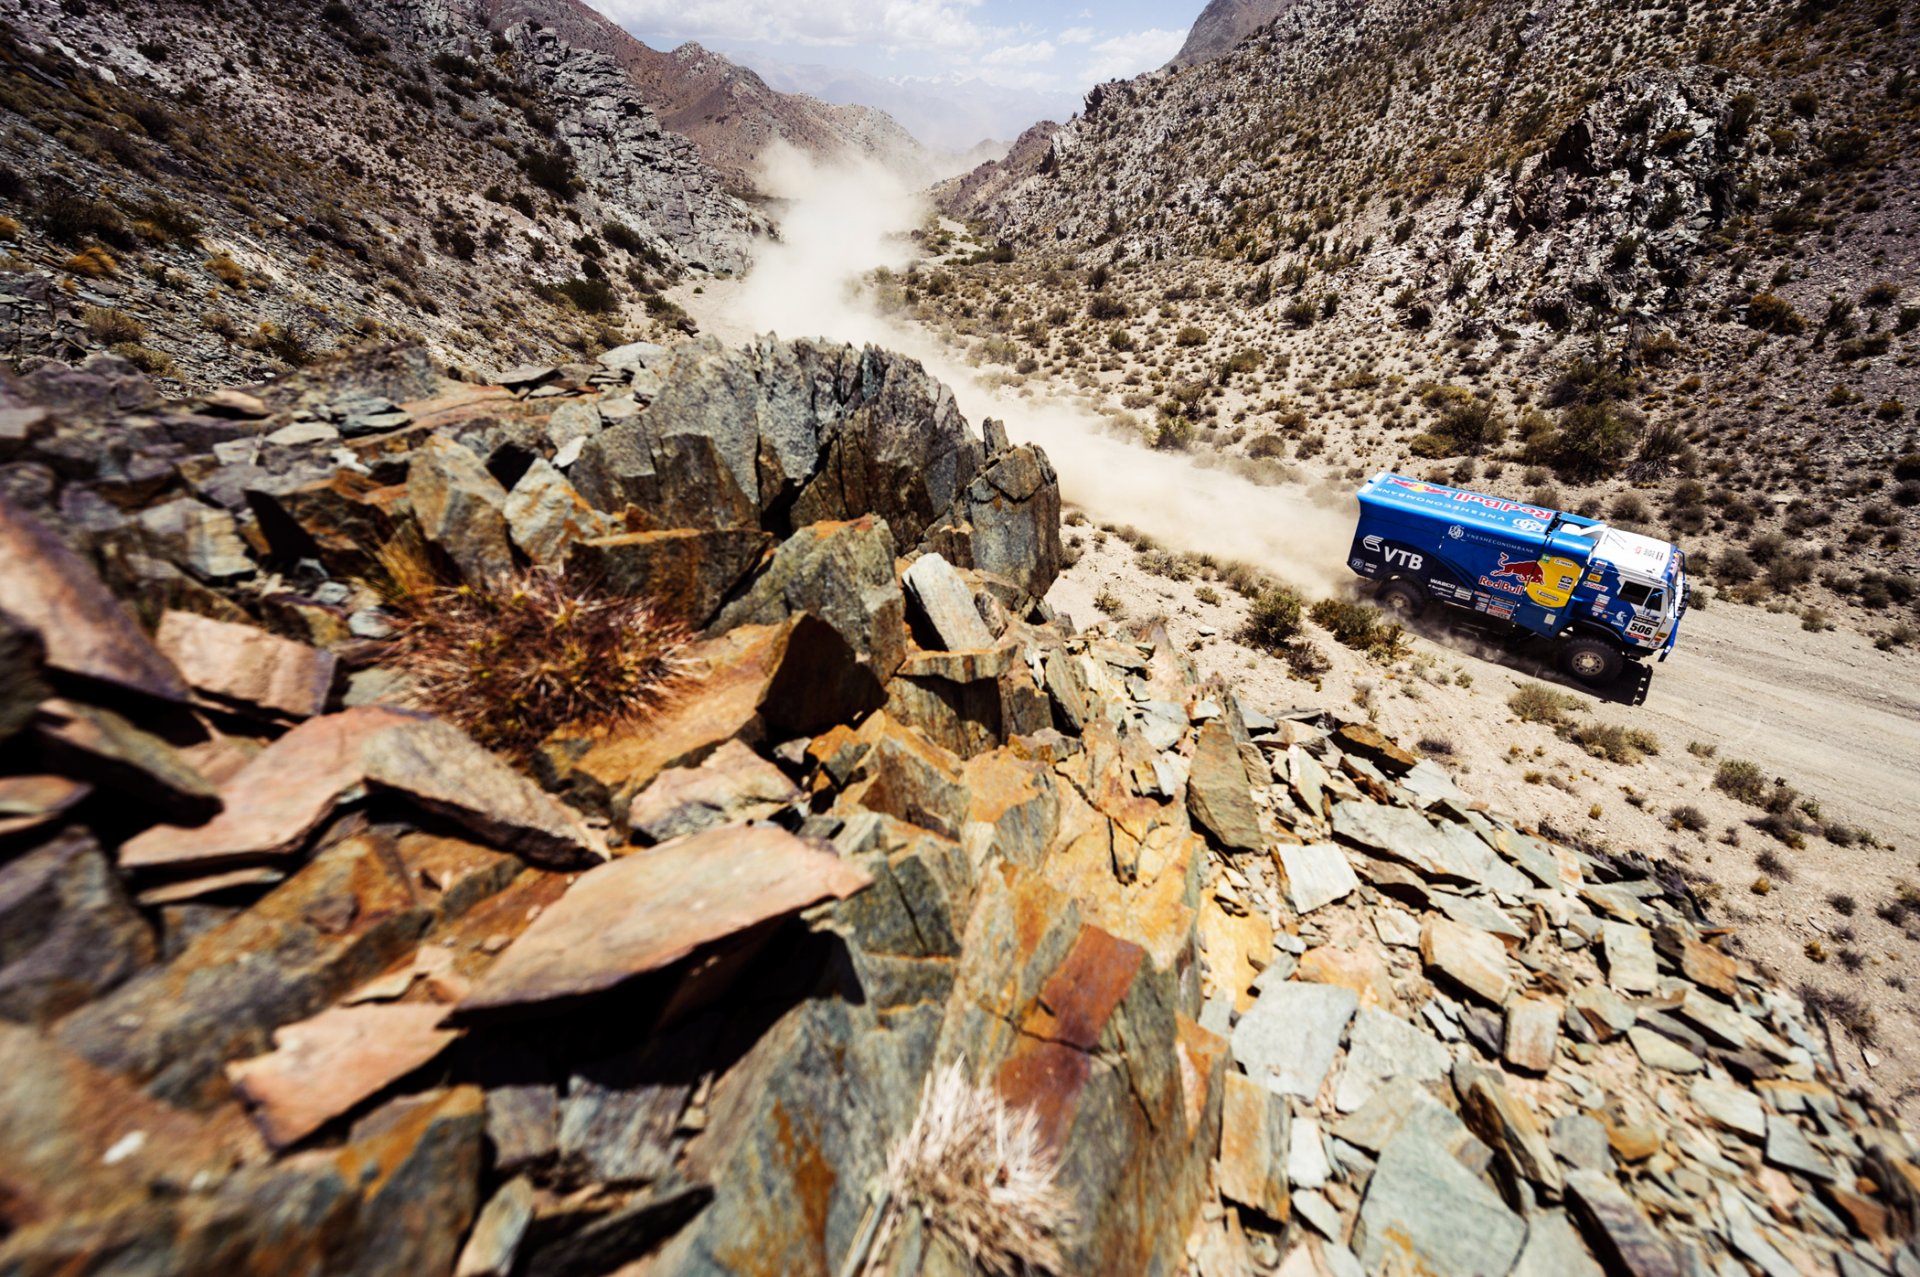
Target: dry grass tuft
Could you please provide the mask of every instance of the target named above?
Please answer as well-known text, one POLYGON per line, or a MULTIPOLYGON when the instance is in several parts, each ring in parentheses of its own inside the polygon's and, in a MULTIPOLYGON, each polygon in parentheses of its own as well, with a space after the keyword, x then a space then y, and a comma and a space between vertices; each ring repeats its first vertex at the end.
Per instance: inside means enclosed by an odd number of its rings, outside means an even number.
POLYGON ((607 594, 549 571, 530 571, 494 587, 437 585, 412 555, 392 553, 383 556, 395 585, 392 604, 400 619, 394 667, 412 680, 414 702, 459 725, 481 743, 519 762, 529 762, 542 741, 563 726, 602 731, 642 717, 666 705, 690 670, 684 651, 690 635, 645 599, 607 594))
POLYGON ((928 1077, 914 1123, 889 1157, 886 1186, 894 1208, 917 1207, 931 1226, 948 1236, 983 1272, 1010 1277, 1037 1271, 1059 1272, 1063 1263, 1056 1237, 1074 1220, 1071 1205, 1056 1183, 1057 1157, 1042 1139, 1034 1113, 1010 1109, 991 1087, 969 1082, 963 1060, 958 1060, 928 1077))

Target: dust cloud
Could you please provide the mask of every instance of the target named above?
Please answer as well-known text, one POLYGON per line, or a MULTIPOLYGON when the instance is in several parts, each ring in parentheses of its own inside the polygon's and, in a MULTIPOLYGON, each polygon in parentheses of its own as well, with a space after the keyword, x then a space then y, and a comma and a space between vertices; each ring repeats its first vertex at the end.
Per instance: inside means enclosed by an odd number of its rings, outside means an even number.
POLYGON ((1059 474, 1064 498, 1099 523, 1130 524, 1169 548, 1248 562, 1303 587, 1327 593, 1352 587, 1344 564, 1355 518, 1344 496, 1297 487, 1263 486, 1183 455, 1154 451, 1115 434, 1110 420, 1046 391, 1043 382, 1029 382, 1023 394, 991 384, 928 331, 878 312, 861 288, 862 279, 875 268, 904 269, 919 253, 908 233, 927 223, 929 205, 884 169, 855 159, 820 164, 787 147, 764 164, 761 187, 782 204, 779 241, 763 246, 749 275, 734 285, 708 284, 707 296, 690 300, 706 332, 737 343, 760 333, 875 344, 913 356, 951 388, 968 420, 1003 419, 1014 442, 1032 442, 1044 448, 1059 474))

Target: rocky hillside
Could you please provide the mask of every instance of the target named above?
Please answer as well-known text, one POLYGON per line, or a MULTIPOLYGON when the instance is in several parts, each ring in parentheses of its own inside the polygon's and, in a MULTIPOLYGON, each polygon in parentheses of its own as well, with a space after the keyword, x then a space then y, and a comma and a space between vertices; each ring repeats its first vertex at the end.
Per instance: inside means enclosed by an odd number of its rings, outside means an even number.
POLYGON ((1278 16, 1293 0, 1210 0, 1189 31, 1186 41, 1169 66, 1191 66, 1211 59, 1229 51, 1243 39, 1278 16))
POLYGON ((598 52, 618 63, 665 127, 694 141, 706 163, 724 173, 735 191, 747 193, 758 189, 761 157, 776 140, 820 159, 849 154, 871 159, 918 186, 934 181, 933 158, 911 134, 882 110, 865 106, 832 104, 808 95, 775 91, 756 72, 691 42, 669 51, 653 49, 578 0, 483 0, 483 8, 494 26, 531 21, 551 30, 572 46, 598 52))
POLYGON ((135 6, 26 0, 0 17, 0 250, 0 310, 12 360, 110 347, 166 381, 198 386, 256 379, 352 342, 417 336, 451 361, 491 369, 618 345, 631 329, 670 329, 678 316, 656 292, 688 270, 738 270, 761 224, 684 139, 664 130, 617 63, 523 19, 492 24, 484 8, 457 0, 268 4, 237 0, 216 9, 181 3, 135 6))
POLYGON ((1160 447, 1214 447, 1249 465, 1286 463, 1342 481, 1385 467, 1428 471, 1566 504, 1681 541, 1735 596, 1808 610, 1813 625, 1840 610, 1902 643, 1914 581, 1920 461, 1912 442, 1920 311, 1908 282, 1916 276, 1914 16, 1906 6, 1871 2, 1669 5, 1373 4, 1301 0, 1236 50, 1200 65, 1097 88, 1036 163, 1009 164, 949 188, 946 207, 1015 254, 913 289, 920 313, 1021 374, 1052 373, 1097 389, 1160 447))
POLYGON ((1046 457, 988 421, 980 440, 916 363, 872 349, 763 342, 751 348, 624 346, 583 364, 521 369, 487 386, 447 379, 417 346, 363 351, 263 387, 168 402, 127 361, 104 355, 0 383, 0 913, 0 1269, 48 1273, 302 1271, 337 1273, 1096 1273, 1883 1274, 1911 1261, 1920 1170, 1910 1136, 1841 1083, 1824 1021, 1742 961, 1667 865, 1572 850, 1473 801, 1437 764, 1323 708, 1254 705, 1194 670, 1159 627, 1078 629, 1040 602, 1063 563, 1058 484, 1046 457))

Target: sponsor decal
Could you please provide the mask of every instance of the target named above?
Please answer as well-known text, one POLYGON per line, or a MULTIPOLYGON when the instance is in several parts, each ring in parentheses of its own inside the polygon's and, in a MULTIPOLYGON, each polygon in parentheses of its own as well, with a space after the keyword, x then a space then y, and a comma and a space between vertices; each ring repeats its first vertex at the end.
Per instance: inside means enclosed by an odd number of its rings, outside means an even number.
POLYGON ((1536 532, 1545 530, 1546 524, 1537 520, 1529 518, 1517 520, 1512 525, 1515 530, 1525 532, 1536 532))
POLYGON ((1386 543, 1378 536, 1370 535, 1362 539, 1362 544, 1366 550, 1383 558, 1389 566, 1397 564, 1412 570, 1421 569, 1424 563, 1424 556, 1402 547, 1386 543))
POLYGON ((1513 612, 1513 608, 1505 604, 1490 602, 1484 611, 1489 615, 1505 619, 1511 619, 1513 612))
POLYGON ((1524 593, 1526 589, 1523 585, 1508 581, 1494 579, 1486 575, 1481 575, 1478 579, 1478 583, 1486 588, 1516 595, 1524 593))
POLYGON ((1528 597, 1544 608, 1557 609, 1567 604, 1583 570, 1582 564, 1552 555, 1529 561, 1510 561, 1505 552, 1500 552, 1498 564, 1488 573, 1488 578, 1506 578, 1520 583, 1528 597))
POLYGON ((1400 478, 1394 478, 1388 481, 1398 487, 1423 495, 1433 496, 1459 503, 1478 505, 1498 513, 1524 513, 1544 520, 1553 518, 1553 511, 1483 495, 1400 478))
POLYGON ((1465 536, 1465 530, 1460 524, 1454 524, 1449 527, 1447 534, 1450 539, 1459 540, 1465 536))

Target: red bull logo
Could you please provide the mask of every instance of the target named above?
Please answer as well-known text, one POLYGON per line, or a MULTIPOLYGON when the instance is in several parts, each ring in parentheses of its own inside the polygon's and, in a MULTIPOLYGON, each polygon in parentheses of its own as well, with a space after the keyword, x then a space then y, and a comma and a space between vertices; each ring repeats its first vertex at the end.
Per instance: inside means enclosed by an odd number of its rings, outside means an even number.
POLYGON ((1482 579, 1488 584, 1514 592, 1524 592, 1532 601, 1547 609, 1557 609, 1566 605, 1584 570, 1580 563, 1553 555, 1530 561, 1513 561, 1502 551, 1495 567, 1482 579))
POLYGON ((1504 577, 1528 585, 1537 585, 1546 581, 1545 573, 1539 561, 1529 561, 1515 562, 1510 561, 1506 553, 1502 552, 1495 568, 1488 572, 1490 576, 1496 578, 1504 577))

